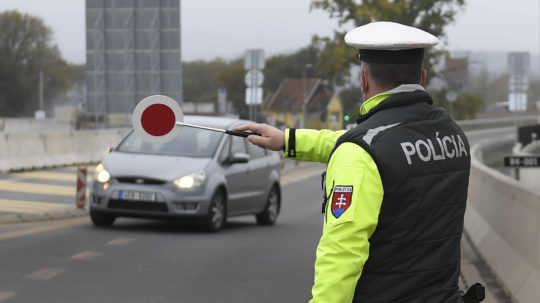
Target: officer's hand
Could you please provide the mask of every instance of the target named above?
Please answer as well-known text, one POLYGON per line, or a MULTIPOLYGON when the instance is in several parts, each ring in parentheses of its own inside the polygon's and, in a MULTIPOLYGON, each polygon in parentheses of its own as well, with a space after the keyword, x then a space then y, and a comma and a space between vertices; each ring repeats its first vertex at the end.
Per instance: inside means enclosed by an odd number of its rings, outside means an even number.
POLYGON ((237 127, 233 130, 240 131, 244 131, 248 130, 259 135, 254 135, 248 136, 248 140, 252 143, 261 147, 266 148, 277 151, 282 150, 284 146, 285 142, 285 137, 284 132, 274 127, 267 124, 249 123, 237 127))

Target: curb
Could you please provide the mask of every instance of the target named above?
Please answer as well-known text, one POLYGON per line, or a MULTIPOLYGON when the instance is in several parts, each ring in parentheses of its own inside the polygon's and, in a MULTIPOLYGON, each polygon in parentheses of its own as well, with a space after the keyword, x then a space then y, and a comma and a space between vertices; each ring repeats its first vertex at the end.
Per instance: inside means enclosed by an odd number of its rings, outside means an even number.
POLYGON ((84 209, 75 209, 67 208, 63 209, 54 211, 50 211, 42 213, 30 214, 19 214, 0 216, 0 225, 20 223, 24 223, 44 221, 49 221, 81 217, 88 216, 88 212, 84 209))

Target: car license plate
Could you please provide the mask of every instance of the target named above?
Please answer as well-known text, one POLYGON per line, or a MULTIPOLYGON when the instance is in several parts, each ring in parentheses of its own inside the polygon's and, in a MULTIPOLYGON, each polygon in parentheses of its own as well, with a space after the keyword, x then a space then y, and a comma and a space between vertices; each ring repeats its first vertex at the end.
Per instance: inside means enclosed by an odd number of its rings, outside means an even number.
POLYGON ((151 192, 128 191, 127 191, 119 191, 119 198, 125 200, 147 201, 155 201, 156 199, 156 194, 151 192))

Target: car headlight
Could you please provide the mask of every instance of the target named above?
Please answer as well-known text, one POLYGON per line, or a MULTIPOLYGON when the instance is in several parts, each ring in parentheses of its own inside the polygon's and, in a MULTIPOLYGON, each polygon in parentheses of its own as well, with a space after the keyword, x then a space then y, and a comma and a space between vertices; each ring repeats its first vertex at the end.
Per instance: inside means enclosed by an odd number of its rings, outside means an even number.
POLYGON ((204 172, 197 172, 199 173, 195 173, 188 175, 182 177, 173 181, 176 186, 181 189, 188 189, 201 186, 201 185, 204 181, 206 176, 204 172))
POLYGON ((101 183, 105 183, 109 181, 111 176, 110 177, 110 173, 104 168, 104 166, 100 163, 96 168, 95 170, 97 174, 96 176, 96 180, 101 183))

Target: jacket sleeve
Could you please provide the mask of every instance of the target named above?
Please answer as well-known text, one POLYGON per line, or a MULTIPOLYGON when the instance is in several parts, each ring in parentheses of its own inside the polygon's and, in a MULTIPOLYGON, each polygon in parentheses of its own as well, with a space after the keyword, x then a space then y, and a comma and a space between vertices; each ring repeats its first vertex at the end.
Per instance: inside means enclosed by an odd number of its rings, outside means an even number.
POLYGON ((326 130, 298 129, 285 129, 285 157, 294 158, 300 161, 309 161, 326 163, 337 139, 347 131, 345 130, 336 131, 326 130))
POLYGON ((311 303, 352 302, 357 283, 362 273, 363 267, 369 256, 369 240, 376 228, 384 194, 382 183, 376 164, 368 153, 359 146, 353 143, 343 143, 338 147, 329 163, 326 180, 326 194, 328 198, 325 214, 325 222, 322 235, 317 249, 315 267, 315 276, 311 303), (350 205, 342 213, 338 206, 347 199, 347 190, 353 190, 350 199, 350 205))

